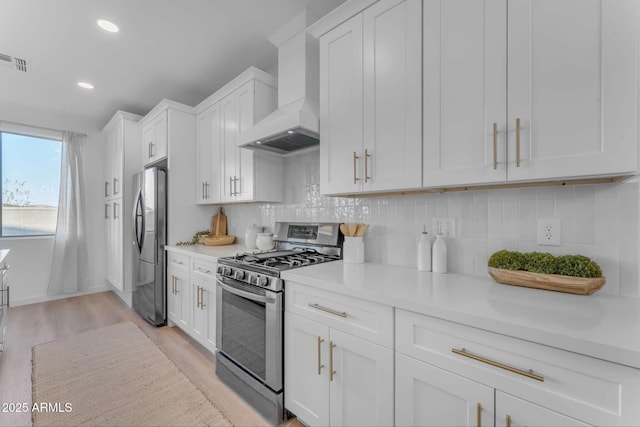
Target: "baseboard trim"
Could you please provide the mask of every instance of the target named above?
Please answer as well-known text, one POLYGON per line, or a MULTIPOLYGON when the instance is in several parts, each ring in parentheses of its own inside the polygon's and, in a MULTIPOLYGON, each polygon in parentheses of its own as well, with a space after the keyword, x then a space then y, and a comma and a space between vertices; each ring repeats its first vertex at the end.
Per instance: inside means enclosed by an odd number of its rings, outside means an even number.
POLYGON ((57 300, 67 298, 103 292, 108 291, 112 291, 112 286, 102 286, 104 287, 91 288, 87 290, 82 292, 65 294, 55 295, 43 295, 31 297, 16 299, 12 299, 10 303, 12 307, 44 302, 57 300))

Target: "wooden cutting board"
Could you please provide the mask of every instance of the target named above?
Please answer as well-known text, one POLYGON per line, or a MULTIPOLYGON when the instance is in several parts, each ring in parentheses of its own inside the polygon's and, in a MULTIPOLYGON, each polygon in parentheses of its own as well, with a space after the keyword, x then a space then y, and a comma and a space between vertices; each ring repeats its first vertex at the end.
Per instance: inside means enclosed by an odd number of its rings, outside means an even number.
POLYGON ((220 207, 217 215, 212 216, 210 232, 211 236, 225 236, 227 233, 227 217, 224 215, 222 207, 220 207))

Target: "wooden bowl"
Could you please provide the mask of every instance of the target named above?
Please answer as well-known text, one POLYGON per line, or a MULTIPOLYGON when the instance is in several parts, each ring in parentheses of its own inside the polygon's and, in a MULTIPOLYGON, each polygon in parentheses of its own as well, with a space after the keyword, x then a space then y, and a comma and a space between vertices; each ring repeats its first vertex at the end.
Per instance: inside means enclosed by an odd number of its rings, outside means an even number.
POLYGON ((211 246, 220 246, 233 244, 235 240, 235 236, 223 235, 221 236, 205 236, 201 239, 204 245, 211 246))
POLYGON ((603 287, 606 281, 604 277, 594 278, 585 278, 552 274, 543 274, 524 271, 516 271, 500 269, 489 267, 489 274, 497 283, 554 291, 584 295, 592 294, 603 287))

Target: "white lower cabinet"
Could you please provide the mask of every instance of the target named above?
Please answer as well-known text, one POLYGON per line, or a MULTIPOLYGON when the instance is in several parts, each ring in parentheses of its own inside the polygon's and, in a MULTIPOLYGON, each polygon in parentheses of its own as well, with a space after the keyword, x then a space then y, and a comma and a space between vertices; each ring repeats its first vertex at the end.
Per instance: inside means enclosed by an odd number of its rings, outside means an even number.
POLYGON ((401 354, 396 353, 396 392, 395 425, 400 426, 489 426, 494 424, 494 389, 450 372, 401 354))
POLYGON ((464 425, 533 426, 640 425, 640 407, 637 403, 640 395, 640 370, 590 357, 407 311, 396 308, 396 425, 464 425))
POLYGON ((190 308, 189 285, 189 274, 188 272, 189 258, 183 255, 175 254, 172 252, 167 252, 167 314, 169 325, 172 326, 176 325, 187 332, 190 324, 189 318, 190 308))
MULTIPOLYGON (((310 315, 314 320, 295 314, 285 307, 285 407, 307 425, 340 426, 393 426, 394 378, 392 349, 339 330, 343 321, 345 330, 351 328, 350 311, 338 311, 335 307, 357 306, 357 298, 349 302, 343 297, 332 305, 331 294, 316 298, 323 304, 311 303, 307 306, 323 307, 310 315), (328 317, 324 323, 321 316, 328 317)), ((287 282, 287 301, 296 302, 296 284, 287 282)), ((392 322, 392 316, 386 320, 392 322)))
POLYGON ((566 426, 586 426, 590 425, 523 400, 496 390, 496 395, 495 399, 496 405, 496 427, 510 427, 533 426, 547 427, 566 426))
POLYGON ((215 353, 216 347, 215 341, 216 327, 216 284, 215 279, 216 263, 212 261, 204 261, 167 250, 167 307, 169 326, 177 326, 210 351, 215 353))

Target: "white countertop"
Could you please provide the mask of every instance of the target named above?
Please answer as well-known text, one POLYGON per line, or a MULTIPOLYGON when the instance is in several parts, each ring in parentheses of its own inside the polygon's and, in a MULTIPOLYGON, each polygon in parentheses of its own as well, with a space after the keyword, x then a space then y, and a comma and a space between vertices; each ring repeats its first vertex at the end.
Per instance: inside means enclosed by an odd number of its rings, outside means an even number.
POLYGON ((199 244, 197 245, 185 246, 165 246, 165 250, 180 254, 181 254, 206 260, 217 261, 217 258, 235 255, 237 253, 242 253, 250 250, 243 244, 236 244, 221 246, 207 246, 199 244))
POLYGON ((526 340, 634 367, 640 369, 640 300, 597 293, 588 296, 576 295, 498 284, 491 279, 457 274, 440 274, 420 272, 416 269, 376 264, 344 264, 341 260, 282 272, 283 279, 320 288, 337 293, 356 297, 432 316, 526 340))

